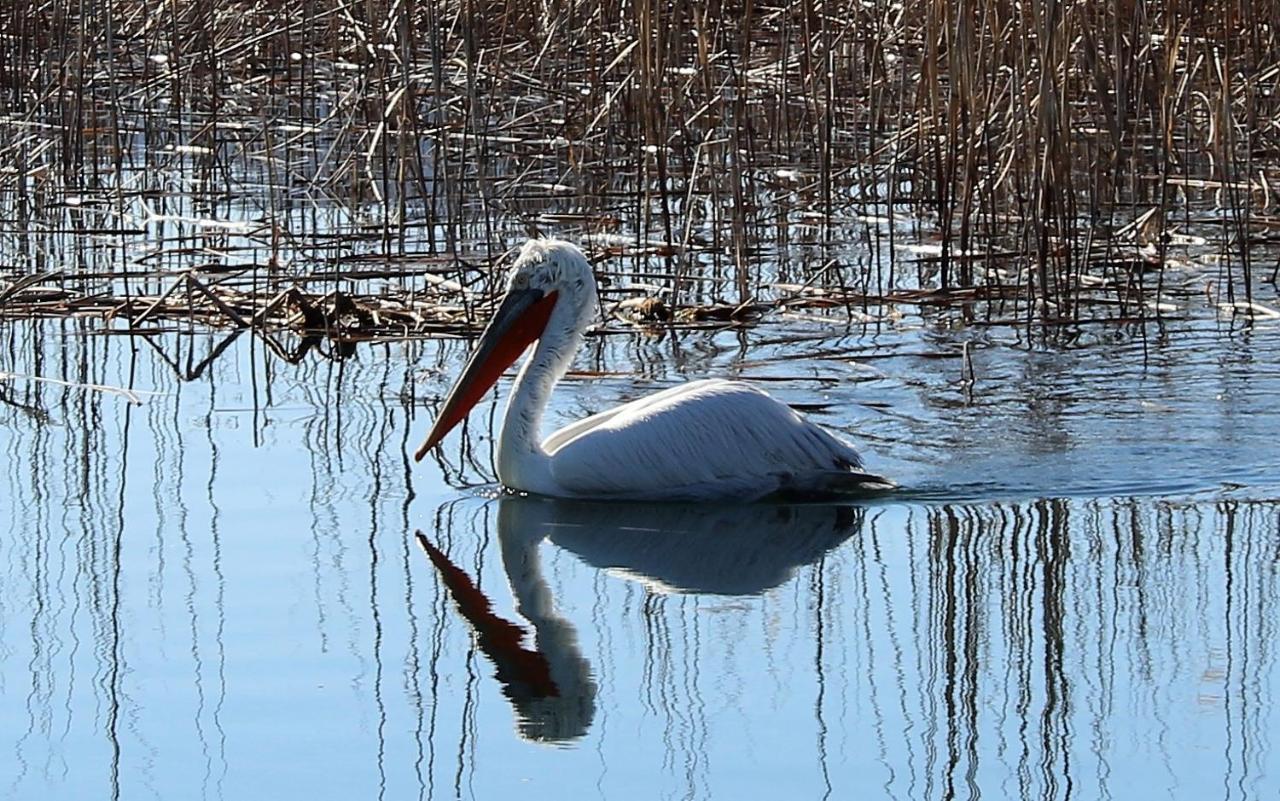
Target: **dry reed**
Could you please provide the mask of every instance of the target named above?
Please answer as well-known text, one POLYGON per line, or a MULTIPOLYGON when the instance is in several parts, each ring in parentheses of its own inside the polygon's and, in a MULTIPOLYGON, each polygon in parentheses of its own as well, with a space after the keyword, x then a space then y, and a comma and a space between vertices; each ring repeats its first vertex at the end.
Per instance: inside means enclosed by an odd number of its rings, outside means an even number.
POLYGON ((347 330, 338 298, 354 299, 356 327, 377 336, 427 334, 472 325, 506 247, 532 231, 584 238, 609 270, 617 296, 659 296, 668 318, 702 309, 776 309, 799 303, 873 321, 901 302, 921 303, 983 323, 1052 327, 1156 317, 1209 289, 1212 302, 1249 316, 1274 294, 1280 107, 1280 3, 1002 0, 925 3, 721 2, 592 0, 532 3, 410 0, 207 2, 5 0, 0 12, 0 318, 55 313, 101 314, 139 328, 182 314, 218 325, 347 330))

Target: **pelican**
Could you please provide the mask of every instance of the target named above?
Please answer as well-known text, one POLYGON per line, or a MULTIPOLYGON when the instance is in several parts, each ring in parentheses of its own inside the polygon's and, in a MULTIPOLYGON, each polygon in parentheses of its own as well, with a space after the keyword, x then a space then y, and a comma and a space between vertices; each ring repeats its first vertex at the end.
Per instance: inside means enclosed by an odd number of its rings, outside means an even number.
POLYGON ((855 448, 762 391, 743 382, 714 379, 691 381, 573 423, 541 440, 542 416, 556 384, 565 374, 599 312, 597 288, 590 264, 575 245, 554 239, 537 239, 526 242, 508 275, 506 293, 449 393, 433 426, 414 456, 418 462, 452 430, 531 344, 537 343, 520 369, 509 398, 499 439, 495 466, 498 479, 507 489, 551 497, 629 500, 754 500, 774 495, 818 496, 892 488, 892 481, 863 472, 863 461, 855 448))

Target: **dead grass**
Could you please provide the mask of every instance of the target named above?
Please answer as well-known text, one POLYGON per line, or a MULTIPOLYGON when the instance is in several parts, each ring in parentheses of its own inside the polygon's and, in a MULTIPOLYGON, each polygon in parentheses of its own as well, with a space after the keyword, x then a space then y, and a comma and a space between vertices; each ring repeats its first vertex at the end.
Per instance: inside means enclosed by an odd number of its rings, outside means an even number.
POLYGON ((0 317, 96 313, 138 328, 183 316, 218 325, 338 331, 344 297, 361 329, 377 336, 434 334, 474 323, 502 253, 530 232, 586 238, 619 295, 660 297, 670 320, 699 309, 775 311, 789 305, 875 321, 903 302, 947 308, 974 321, 1053 327, 1098 320, 1158 318, 1176 299, 1210 292, 1210 304, 1245 309, 1274 296, 1280 64, 1276 7, 1256 2, 1076 2, 840 3, 476 2, 407 0, 137 3, 15 0, 3 6, 0 64, 0 317))

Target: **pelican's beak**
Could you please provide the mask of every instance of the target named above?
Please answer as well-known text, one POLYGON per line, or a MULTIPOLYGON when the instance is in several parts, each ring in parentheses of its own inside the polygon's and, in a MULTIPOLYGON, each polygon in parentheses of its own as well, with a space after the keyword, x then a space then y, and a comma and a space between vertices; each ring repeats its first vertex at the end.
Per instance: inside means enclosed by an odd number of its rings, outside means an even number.
POLYGON ((537 289, 510 289, 481 336, 462 373, 446 397, 440 413, 425 440, 414 454, 415 461, 419 461, 457 425, 497 381, 502 374, 544 331, 558 295, 555 291, 547 293, 537 289))

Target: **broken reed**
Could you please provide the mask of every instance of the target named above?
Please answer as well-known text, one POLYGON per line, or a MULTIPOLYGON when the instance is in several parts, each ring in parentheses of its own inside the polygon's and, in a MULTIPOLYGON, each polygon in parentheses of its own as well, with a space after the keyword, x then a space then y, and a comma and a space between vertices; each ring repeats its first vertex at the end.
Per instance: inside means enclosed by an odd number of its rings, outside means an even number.
POLYGON ((1228 302, 1251 303, 1259 275, 1250 248, 1269 230, 1276 173, 1280 3, 1251 0, 862 2, 712 3, 597 0, 534 3, 406 0, 140 3, 135 0, 4 0, 0 10, 0 255, 0 269, 114 276, 102 292, 155 294, 160 276, 214 258, 260 270, 265 298, 306 273, 376 256, 391 261, 439 253, 484 264, 524 232, 615 234, 634 256, 633 273, 672 292, 671 301, 751 300, 777 280, 866 301, 901 288, 989 291, 988 314, 1057 321, 1080 319, 1087 288, 1106 287, 1123 315, 1142 315, 1163 293, 1169 229, 1208 228, 1223 260, 1218 283, 1228 302), (933 259, 903 259, 902 244, 925 238, 941 248, 933 259), (819 259, 792 259, 793 248, 821 249, 819 259))

